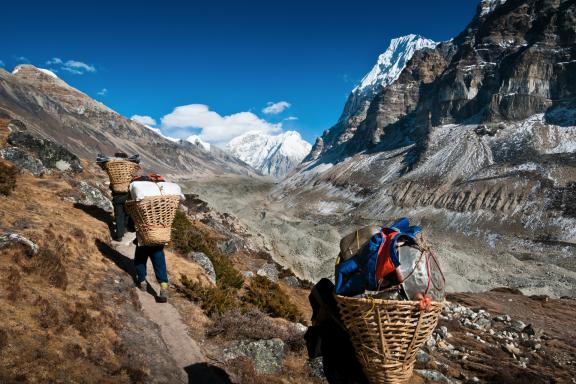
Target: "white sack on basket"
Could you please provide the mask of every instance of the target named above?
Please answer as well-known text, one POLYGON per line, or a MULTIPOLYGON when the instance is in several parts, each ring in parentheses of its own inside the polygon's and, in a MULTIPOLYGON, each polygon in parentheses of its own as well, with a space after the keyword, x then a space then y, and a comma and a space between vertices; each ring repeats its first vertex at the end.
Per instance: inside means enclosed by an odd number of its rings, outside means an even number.
POLYGON ((154 196, 171 195, 175 195, 179 196, 183 201, 185 198, 183 194, 179 185, 175 183, 165 182, 161 182, 139 181, 135 181, 131 183, 129 188, 132 199, 139 201, 145 197, 154 196))

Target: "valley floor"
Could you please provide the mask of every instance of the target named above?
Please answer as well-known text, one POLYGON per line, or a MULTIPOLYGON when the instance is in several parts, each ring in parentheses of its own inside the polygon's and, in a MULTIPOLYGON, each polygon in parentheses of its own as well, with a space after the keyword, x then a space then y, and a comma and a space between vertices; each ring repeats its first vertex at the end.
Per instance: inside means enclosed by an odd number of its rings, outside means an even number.
MULTIPOLYGON (((269 196, 276 183, 265 179, 236 177, 190 181, 183 183, 187 191, 198 195, 216 210, 233 214, 256 236, 259 243, 268 250, 279 264, 294 271, 297 276, 313 282, 323 277, 332 277, 334 272, 334 262, 339 250, 339 239, 357 226, 382 223, 378 221, 350 216, 324 215, 319 212, 302 212, 274 200, 269 196)), ((425 228, 425 236, 438 256, 447 280, 447 291, 452 292, 480 292, 491 288, 504 286, 517 288, 526 294, 544 294, 553 297, 576 296, 576 261, 569 251, 564 250, 564 263, 558 266, 546 259, 544 248, 537 254, 524 249, 522 238, 507 248, 492 248, 488 240, 482 241, 466 233, 453 233, 450 238, 444 234, 432 233, 432 228, 425 228)))

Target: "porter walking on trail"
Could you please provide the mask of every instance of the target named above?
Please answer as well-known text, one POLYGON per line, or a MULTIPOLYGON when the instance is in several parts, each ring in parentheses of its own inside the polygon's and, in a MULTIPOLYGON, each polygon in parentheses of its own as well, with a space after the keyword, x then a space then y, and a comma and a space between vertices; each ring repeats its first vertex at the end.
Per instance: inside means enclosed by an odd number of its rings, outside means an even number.
POLYGON ((136 239, 137 243, 134 260, 134 264, 137 272, 136 281, 138 287, 143 291, 147 291, 148 285, 146 278, 146 265, 149 258, 152 264, 156 278, 161 288, 157 301, 166 302, 168 298, 168 280, 164 247, 170 240, 171 227, 178 205, 184 197, 179 186, 174 183, 166 182, 164 178, 157 174, 152 173, 145 176, 135 177, 129 187, 131 199, 125 204, 135 224, 137 235, 136 239))
POLYGON ((138 154, 129 157, 124 153, 120 152, 111 157, 99 154, 96 161, 107 173, 110 179, 110 187, 112 194, 112 201, 114 212, 115 227, 112 236, 114 240, 121 241, 125 233, 129 218, 125 209, 125 203, 129 198, 128 187, 132 177, 138 170, 140 159, 138 154))
POLYGON ((144 246, 146 245, 137 245, 136 248, 134 260, 137 276, 137 284, 140 289, 145 292, 149 288, 146 280, 147 270, 146 264, 150 257, 152 264, 156 278, 161 287, 160 292, 157 298, 159 302, 167 302, 168 296, 168 279, 164 249, 164 245, 144 246))

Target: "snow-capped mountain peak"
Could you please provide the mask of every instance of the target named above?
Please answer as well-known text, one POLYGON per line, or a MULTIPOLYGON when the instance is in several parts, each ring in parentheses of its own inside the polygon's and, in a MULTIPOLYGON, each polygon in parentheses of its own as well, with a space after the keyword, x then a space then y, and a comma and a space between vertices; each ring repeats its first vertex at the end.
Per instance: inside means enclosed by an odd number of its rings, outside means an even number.
POLYGON ((211 144, 204 141, 197 135, 190 135, 184 140, 186 141, 193 144, 198 146, 210 152, 211 144))
POLYGON ((23 69, 34 70, 38 71, 50 77, 55 79, 59 79, 57 75, 52 71, 47 69, 35 67, 31 65, 26 64, 22 64, 17 66, 13 69, 12 74, 15 75, 23 69))
POLYGON ((416 51, 423 48, 431 48, 436 47, 437 43, 429 39, 413 34, 408 35, 392 39, 386 51, 380 55, 377 62, 368 74, 363 78, 358 86, 352 92, 359 92, 376 87, 383 88, 395 81, 405 67, 407 63, 416 51))
POLYGON ((271 135, 256 131, 251 131, 235 138, 230 141, 226 146, 227 151, 236 157, 250 165, 264 174, 280 178, 284 176, 303 160, 302 159, 309 153, 311 148, 310 144, 302 139, 299 133, 295 131, 289 131, 276 135, 271 135))

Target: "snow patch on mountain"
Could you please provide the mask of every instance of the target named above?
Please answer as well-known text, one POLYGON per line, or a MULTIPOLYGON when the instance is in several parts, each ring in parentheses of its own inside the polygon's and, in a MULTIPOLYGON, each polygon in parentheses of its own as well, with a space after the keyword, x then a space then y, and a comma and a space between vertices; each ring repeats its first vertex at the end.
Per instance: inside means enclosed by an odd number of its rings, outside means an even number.
POLYGON ((377 62, 368 74, 363 78, 358 86, 354 88, 353 93, 360 93, 369 92, 375 88, 381 89, 387 86, 396 80, 408 62, 416 51, 423 48, 433 48, 438 44, 431 40, 415 34, 410 34, 405 36, 399 37, 391 40, 390 44, 386 51, 379 56, 377 62))
POLYGON ((186 141, 193 144, 198 146, 210 152, 211 144, 204 141, 197 135, 190 135, 184 140, 186 141))
POLYGON ((487 14, 492 12, 497 7, 506 2, 506 0, 482 0, 480 4, 480 16, 483 16, 487 14))
POLYGON ((263 174, 272 176, 277 178, 281 178, 286 175, 301 162, 304 157, 311 151, 311 144, 303 140, 298 132, 294 131, 288 131, 278 135, 271 135, 256 131, 251 131, 235 138, 230 141, 226 146, 227 151, 236 157, 250 165, 259 171, 263 174))
POLYGON ((178 143, 180 140, 176 138, 170 137, 163 134, 159 128, 155 128, 148 125, 142 125, 145 127, 154 132, 160 136, 173 142, 178 143))
MULTIPOLYGON (((47 69, 34 67, 36 68, 33 68, 55 79, 58 79, 58 76, 52 71, 47 69)), ((15 75, 23 68, 23 65, 18 65, 13 69, 12 74, 15 75)), ((28 67, 30 67, 29 64, 28 67)))

